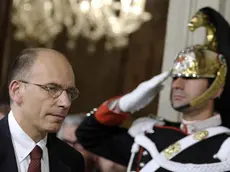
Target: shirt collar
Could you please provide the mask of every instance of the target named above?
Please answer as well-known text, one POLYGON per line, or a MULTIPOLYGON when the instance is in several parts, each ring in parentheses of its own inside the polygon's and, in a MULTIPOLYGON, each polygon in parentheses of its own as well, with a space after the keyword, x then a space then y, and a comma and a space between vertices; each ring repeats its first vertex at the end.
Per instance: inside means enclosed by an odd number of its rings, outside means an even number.
POLYGON ((47 136, 43 139, 36 143, 26 134, 17 122, 11 110, 8 117, 9 125, 9 127, 13 143, 14 143, 14 146, 15 152, 18 158, 20 164, 26 157, 27 157, 36 145, 40 146, 40 148, 44 151, 47 141, 47 136))
POLYGON ((200 130, 206 129, 206 128, 218 126, 222 124, 222 122, 220 114, 215 114, 215 115, 205 120, 200 121, 196 120, 198 121, 187 121, 183 119, 182 118, 182 122, 180 126, 181 130, 182 130, 188 134, 190 134, 200 130))

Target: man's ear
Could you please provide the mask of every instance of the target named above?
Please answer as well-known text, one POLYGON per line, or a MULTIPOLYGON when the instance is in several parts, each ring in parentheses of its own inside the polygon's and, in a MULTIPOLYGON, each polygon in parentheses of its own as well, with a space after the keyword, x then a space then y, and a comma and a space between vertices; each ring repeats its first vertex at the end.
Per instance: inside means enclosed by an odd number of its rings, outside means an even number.
POLYGON ((15 80, 14 80, 10 82, 9 87, 9 94, 12 101, 19 105, 22 103, 22 96, 20 90, 20 82, 15 80))

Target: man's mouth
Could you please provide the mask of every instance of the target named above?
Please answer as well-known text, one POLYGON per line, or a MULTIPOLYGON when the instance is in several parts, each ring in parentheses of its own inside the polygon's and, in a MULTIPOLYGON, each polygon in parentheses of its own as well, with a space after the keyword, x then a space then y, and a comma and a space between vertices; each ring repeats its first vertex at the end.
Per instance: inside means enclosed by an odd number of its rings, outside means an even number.
POLYGON ((59 114, 49 114, 49 115, 54 117, 60 120, 64 120, 65 119, 65 115, 59 114))
POLYGON ((176 100, 181 100, 185 98, 185 96, 181 95, 173 95, 173 99, 176 100))

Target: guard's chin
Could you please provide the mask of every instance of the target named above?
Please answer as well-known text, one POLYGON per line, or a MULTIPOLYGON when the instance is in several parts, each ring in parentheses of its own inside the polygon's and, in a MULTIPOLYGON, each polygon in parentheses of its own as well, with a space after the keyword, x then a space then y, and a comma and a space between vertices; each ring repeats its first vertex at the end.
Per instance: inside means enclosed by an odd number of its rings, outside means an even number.
POLYGON ((173 105, 172 103, 172 108, 177 111, 182 112, 189 108, 191 106, 189 104, 177 105, 173 105))

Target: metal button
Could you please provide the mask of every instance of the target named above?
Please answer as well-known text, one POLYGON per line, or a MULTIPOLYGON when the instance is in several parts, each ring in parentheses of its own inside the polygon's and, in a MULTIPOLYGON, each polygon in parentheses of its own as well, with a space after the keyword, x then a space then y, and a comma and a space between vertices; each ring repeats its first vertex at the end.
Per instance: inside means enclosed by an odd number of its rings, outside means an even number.
POLYGON ((149 154, 147 153, 149 152, 145 151, 143 152, 143 156, 145 156, 149 154))
POLYGON ((144 167, 145 165, 145 163, 141 162, 139 165, 140 167, 144 167))

